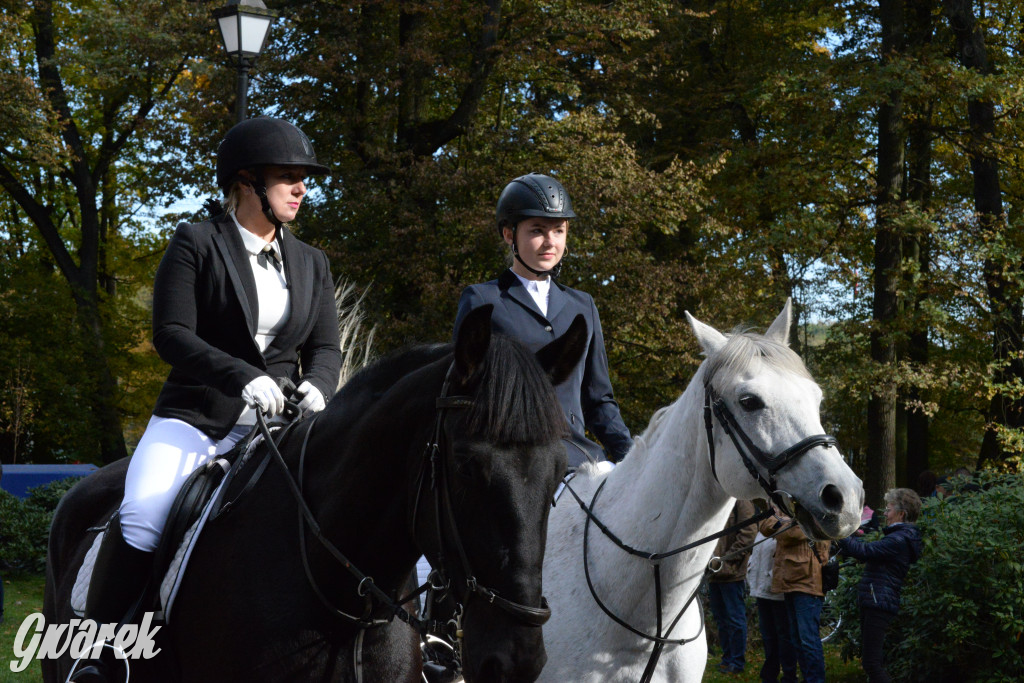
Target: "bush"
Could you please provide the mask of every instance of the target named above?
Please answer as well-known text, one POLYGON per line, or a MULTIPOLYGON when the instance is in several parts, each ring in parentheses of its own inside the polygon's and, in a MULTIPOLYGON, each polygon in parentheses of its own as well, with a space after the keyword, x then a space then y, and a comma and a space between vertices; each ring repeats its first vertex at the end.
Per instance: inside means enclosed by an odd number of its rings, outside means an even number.
POLYGON ((71 477, 29 489, 29 498, 22 500, 0 489, 0 570, 5 572, 26 573, 40 573, 44 572, 50 522, 57 504, 64 493, 81 478, 71 477))
MULTIPOLYGON (((928 499, 919 524, 924 540, 924 555, 911 569, 904 584, 900 613, 887 638, 886 667, 894 680, 912 682, 927 680, 934 683, 1007 683, 1024 680, 1024 557, 1020 554, 1024 539, 1024 476, 984 474, 976 482, 982 486, 959 491, 944 499, 928 499)), ((852 600, 844 600, 851 611, 844 625, 844 635, 859 641, 859 618, 852 600)), ((844 655, 860 653, 849 646, 844 655)), ((849 571, 851 581, 860 571, 849 571)))

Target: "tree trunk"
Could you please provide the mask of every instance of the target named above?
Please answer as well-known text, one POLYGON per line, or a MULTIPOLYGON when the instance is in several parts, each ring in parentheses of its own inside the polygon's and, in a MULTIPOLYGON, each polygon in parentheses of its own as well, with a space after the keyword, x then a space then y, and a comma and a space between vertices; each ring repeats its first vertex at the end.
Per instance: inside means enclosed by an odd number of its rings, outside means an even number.
MULTIPOLYGON (((879 507, 885 492, 895 484, 895 438, 896 386, 892 378, 896 357, 896 348, 891 336, 891 326, 898 316, 901 240, 894 220, 899 212, 903 185, 904 147, 905 135, 901 120, 903 106, 901 91, 893 90, 878 109, 878 170, 876 196, 876 230, 874 256, 873 324, 871 334, 871 356, 877 371, 874 387, 869 398, 867 422, 869 438, 865 484, 866 502, 873 507, 879 507)), ((882 63, 900 55, 904 48, 904 10, 902 0, 881 0, 879 5, 882 35, 882 63)))
MULTIPOLYGON (((983 271, 990 307, 995 367, 992 378, 997 390, 988 407, 987 419, 989 424, 984 437, 978 460, 979 465, 989 460, 1001 460, 1012 454, 1005 449, 998 437, 998 428, 1019 429, 1024 423, 1024 406, 1021 401, 1001 392, 999 388, 1010 386, 1016 381, 1024 380, 1024 364, 1019 357, 1022 346, 1022 320, 1021 293, 1005 273, 1016 271, 1020 264, 1008 264, 997 256, 986 254, 983 265, 983 271)), ((993 101, 974 98, 968 101, 970 136, 968 142, 968 152, 972 170, 974 202, 981 244, 993 244, 1007 229, 1001 199, 998 158, 992 146, 992 139, 995 129, 995 109, 993 101)), ((944 8, 955 36, 958 59, 963 66, 982 75, 991 73, 986 53, 983 33, 976 25, 972 2, 965 0, 945 0, 944 8)))
MULTIPOLYGON (((931 242, 929 232, 923 227, 904 239, 904 256, 908 261, 917 263, 919 276, 913 304, 912 325, 909 333, 908 358, 915 367, 923 368, 929 363, 929 325, 924 316, 925 304, 929 295, 931 242)), ((932 139, 931 126, 933 105, 928 103, 918 107, 909 135, 908 154, 909 185, 906 197, 924 213, 930 208, 932 183, 930 170, 932 161, 932 139)), ((905 401, 910 404, 906 419, 906 465, 903 485, 916 489, 917 478, 920 473, 930 468, 930 420, 928 415, 918 407, 925 399, 923 390, 917 386, 910 386, 905 401)), ((936 4, 935 0, 912 0, 908 21, 908 42, 916 48, 925 49, 931 44, 934 32, 933 15, 936 4)))

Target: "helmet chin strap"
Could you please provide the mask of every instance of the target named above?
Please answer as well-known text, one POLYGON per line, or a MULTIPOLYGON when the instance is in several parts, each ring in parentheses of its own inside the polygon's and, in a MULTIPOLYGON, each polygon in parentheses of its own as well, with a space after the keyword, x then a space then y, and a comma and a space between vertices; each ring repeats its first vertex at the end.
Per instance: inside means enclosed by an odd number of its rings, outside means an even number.
POLYGON ((250 180, 250 184, 261 203, 261 209, 266 218, 274 225, 276 229, 281 227, 282 223, 276 216, 273 211, 268 200, 266 186, 262 178, 250 180))
POLYGON ((561 260, 549 270, 545 271, 535 269, 527 264, 520 255, 517 244, 517 229, 513 228, 512 250, 514 258, 525 268, 532 273, 540 277, 545 276, 549 276, 554 279, 558 278, 561 268, 561 260))

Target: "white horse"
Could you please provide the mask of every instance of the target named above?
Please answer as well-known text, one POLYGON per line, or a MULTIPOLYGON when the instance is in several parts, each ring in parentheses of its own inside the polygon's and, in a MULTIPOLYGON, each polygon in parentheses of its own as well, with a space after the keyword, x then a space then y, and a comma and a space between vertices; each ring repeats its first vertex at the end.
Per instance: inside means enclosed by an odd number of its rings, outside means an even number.
POLYGON ((832 437, 823 434, 818 410, 822 394, 798 356, 786 346, 792 308, 789 301, 764 336, 741 331, 727 336, 687 315, 688 320, 707 357, 685 391, 672 405, 657 411, 629 454, 610 473, 584 466, 568 484, 583 503, 564 492, 550 516, 543 577, 553 616, 543 630, 549 660, 538 680, 551 683, 603 683, 647 681, 682 683, 701 681, 708 651, 699 601, 694 597, 716 545, 713 539, 676 554, 669 553, 722 531, 735 499, 769 498, 792 511, 809 537, 821 540, 848 536, 858 527, 863 501, 862 481, 845 465, 832 437), (654 555, 653 559, 626 551, 622 546, 654 555), (657 646, 651 637, 678 642, 657 646), (590 523, 582 504, 592 509, 590 523))

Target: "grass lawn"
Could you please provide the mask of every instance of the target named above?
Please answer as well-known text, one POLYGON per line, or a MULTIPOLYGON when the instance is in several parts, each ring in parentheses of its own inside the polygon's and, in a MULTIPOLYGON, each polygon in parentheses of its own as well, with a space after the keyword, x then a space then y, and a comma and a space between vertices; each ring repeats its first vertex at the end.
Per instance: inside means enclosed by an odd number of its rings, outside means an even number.
MULTIPOLYGON (((5 621, 0 626, 0 683, 40 683, 42 679, 38 661, 34 661, 25 672, 13 673, 10 668, 10 663, 14 658, 13 644, 18 629, 29 614, 42 611, 44 580, 43 576, 22 576, 16 577, 4 576, 5 596, 5 621)), ((748 649, 746 671, 741 675, 720 674, 717 670, 719 655, 717 649, 712 647, 703 683, 759 683, 758 673, 763 662, 763 654, 756 645, 748 649)), ((825 649, 827 678, 830 683, 861 683, 865 677, 858 661, 843 662, 839 655, 839 647, 827 645, 825 649)))
MULTIPOLYGON (((764 661, 763 652, 757 647, 748 647, 746 655, 746 667, 743 674, 727 674, 719 673, 717 669, 720 658, 720 652, 715 648, 711 648, 705 673, 701 683, 760 683, 759 672, 764 661)), ((844 662, 840 656, 839 645, 825 644, 825 664, 826 678, 829 683, 863 683, 865 675, 860 666, 859 660, 844 662)))
POLYGON ((33 661, 24 672, 16 673, 12 672, 10 667, 11 661, 15 659, 13 645, 18 630, 25 618, 31 613, 42 612, 43 602, 44 576, 23 576, 13 577, 5 574, 3 578, 5 591, 4 606, 4 622, 0 626, 0 683, 37 683, 42 681, 41 669, 38 660, 33 661))

